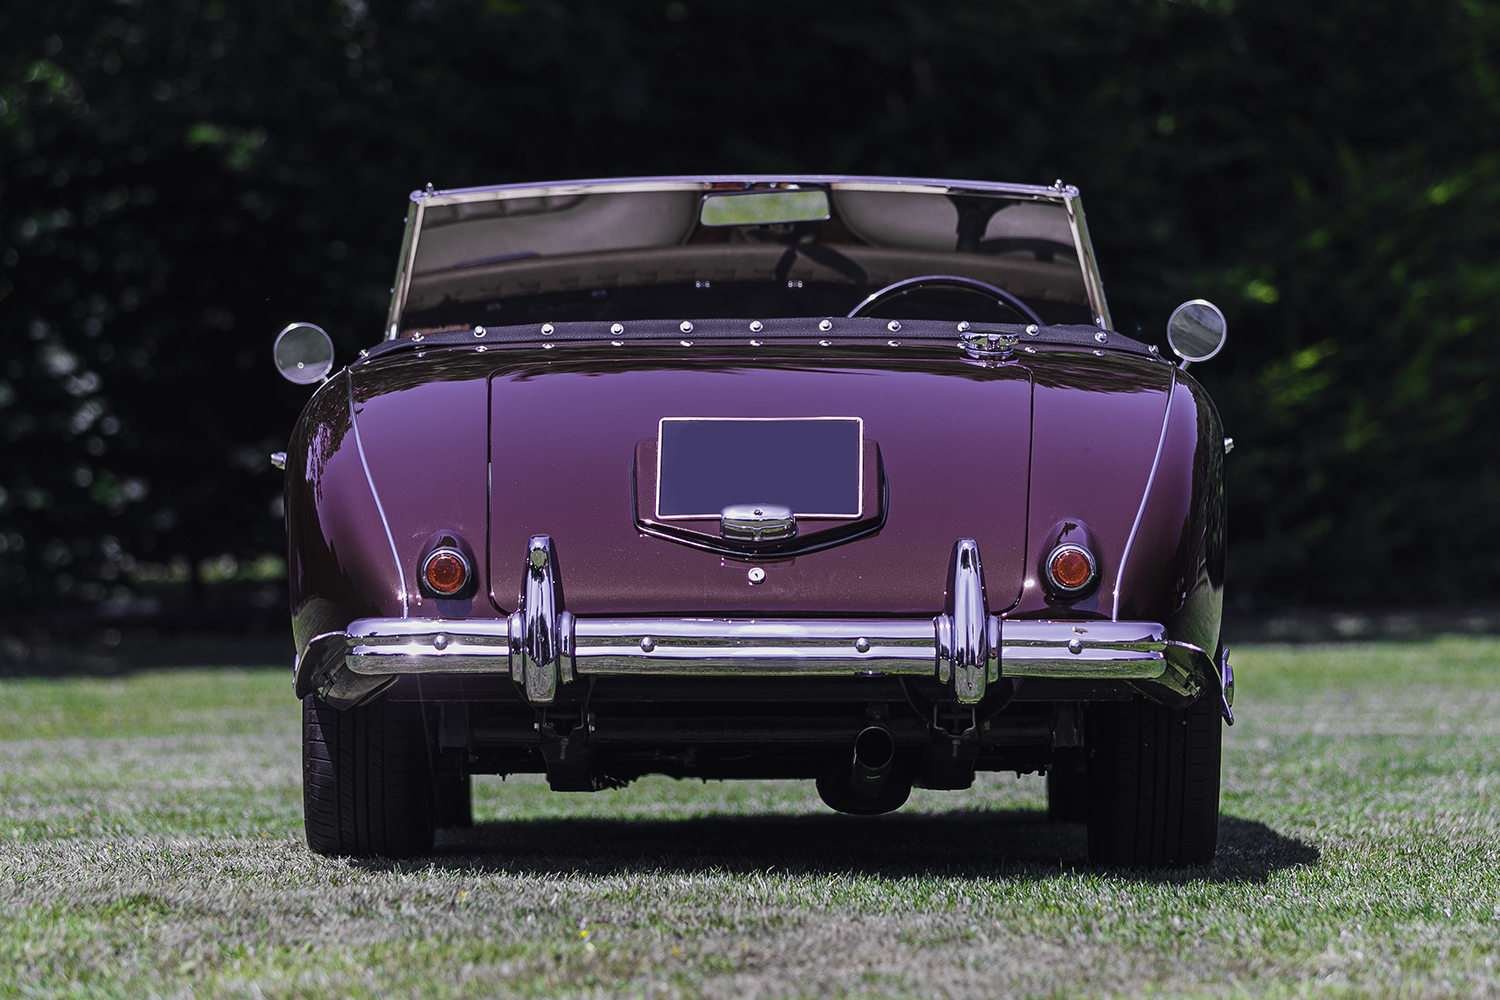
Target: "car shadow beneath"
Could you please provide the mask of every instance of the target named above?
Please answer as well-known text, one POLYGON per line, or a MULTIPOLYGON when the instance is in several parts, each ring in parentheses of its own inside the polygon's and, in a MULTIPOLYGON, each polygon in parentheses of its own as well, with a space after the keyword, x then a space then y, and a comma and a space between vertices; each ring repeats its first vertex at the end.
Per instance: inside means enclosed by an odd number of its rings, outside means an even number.
MULTIPOLYGON (((485 822, 468 829, 440 831, 433 855, 401 865, 405 868, 435 866, 447 870, 538 875, 608 875, 641 871, 677 873, 775 871, 791 874, 847 873, 889 878, 924 876, 1042 879, 1089 869, 1084 825, 1049 823, 1042 811, 952 811, 865 817, 822 815, 699 817, 683 819, 549 819, 485 822)), ((1258 821, 1222 816, 1218 853, 1212 864, 1180 870, 1117 871, 1117 877, 1154 882, 1261 882, 1275 871, 1319 862, 1318 848, 1280 834, 1258 821)), ((372 869, 389 870, 395 863, 378 860, 362 863, 372 869)))

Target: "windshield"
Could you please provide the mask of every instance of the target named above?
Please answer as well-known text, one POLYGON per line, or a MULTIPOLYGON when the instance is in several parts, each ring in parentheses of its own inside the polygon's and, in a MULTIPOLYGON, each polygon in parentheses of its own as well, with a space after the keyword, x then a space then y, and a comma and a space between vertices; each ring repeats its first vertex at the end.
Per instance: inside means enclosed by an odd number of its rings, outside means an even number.
POLYGON ((844 181, 821 184, 762 182, 624 182, 587 188, 505 189, 419 201, 400 310, 393 318, 398 334, 553 321, 816 316, 844 316, 881 288, 925 276, 952 276, 969 281, 925 284, 871 304, 866 314, 882 317, 1088 324, 1094 320, 1068 214, 1060 199, 1032 196, 892 190, 893 185, 844 181), (1010 294, 1033 316, 982 290, 987 284, 1010 294))

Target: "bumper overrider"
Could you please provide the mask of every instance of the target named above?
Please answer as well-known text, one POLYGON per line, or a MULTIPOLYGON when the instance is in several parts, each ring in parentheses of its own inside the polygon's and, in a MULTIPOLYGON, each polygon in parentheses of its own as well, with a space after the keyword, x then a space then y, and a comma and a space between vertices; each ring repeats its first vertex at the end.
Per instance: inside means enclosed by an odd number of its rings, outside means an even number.
POLYGON ((582 677, 617 675, 780 677, 860 677, 899 676, 936 679, 961 704, 977 704, 1001 677, 1154 682, 1192 697, 1200 693, 1202 678, 1217 684, 1226 719, 1233 688, 1226 657, 1218 664, 1199 646, 1167 638, 1164 626, 1155 622, 1010 620, 988 612, 977 542, 967 538, 954 543, 945 611, 932 619, 680 618, 577 617, 567 611, 555 572, 556 552, 552 537, 538 534, 529 540, 519 609, 504 619, 365 618, 352 621, 346 631, 316 636, 297 666, 297 696, 315 692, 340 707, 365 701, 406 673, 510 675, 532 705, 551 705, 565 686, 582 677))

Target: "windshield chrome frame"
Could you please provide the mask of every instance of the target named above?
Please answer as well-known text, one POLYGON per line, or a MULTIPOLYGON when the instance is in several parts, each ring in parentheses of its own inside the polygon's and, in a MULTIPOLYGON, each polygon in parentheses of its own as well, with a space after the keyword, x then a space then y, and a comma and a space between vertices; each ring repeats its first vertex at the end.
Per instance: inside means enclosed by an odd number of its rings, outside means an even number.
POLYGON ((961 180, 842 175, 765 175, 743 174, 613 178, 500 185, 444 190, 413 190, 383 339, 397 339, 411 279, 422 221, 426 208, 511 198, 641 191, 724 191, 723 185, 806 185, 854 190, 951 195, 991 195, 1058 204, 1066 211, 1094 322, 1102 329, 1113 328, 1078 188, 1059 182, 1049 186, 961 180))

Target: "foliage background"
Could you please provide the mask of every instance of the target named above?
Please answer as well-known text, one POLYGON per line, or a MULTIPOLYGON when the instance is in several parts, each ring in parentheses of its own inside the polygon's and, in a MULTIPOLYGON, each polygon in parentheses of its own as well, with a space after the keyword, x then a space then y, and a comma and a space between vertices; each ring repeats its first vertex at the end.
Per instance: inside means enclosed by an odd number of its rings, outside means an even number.
POLYGON ((950 0, 715 1, 601 0, 58 0, 0 6, 0 599, 11 627, 43 622, 60 607, 108 619, 184 617, 242 627, 281 621, 279 475, 269 467, 306 395, 273 374, 269 342, 286 321, 311 318, 333 331, 343 357, 378 338, 408 189, 562 177, 705 171, 866 172, 1075 183, 1083 189, 1118 328, 1158 342, 1169 308, 1189 296, 1215 299, 1230 317, 1231 347, 1195 372, 1215 395, 1232 436, 1230 603, 1240 608, 1490 601, 1500 595, 1500 448, 1497 436, 1500 156, 1500 6, 1479 0, 950 0))

